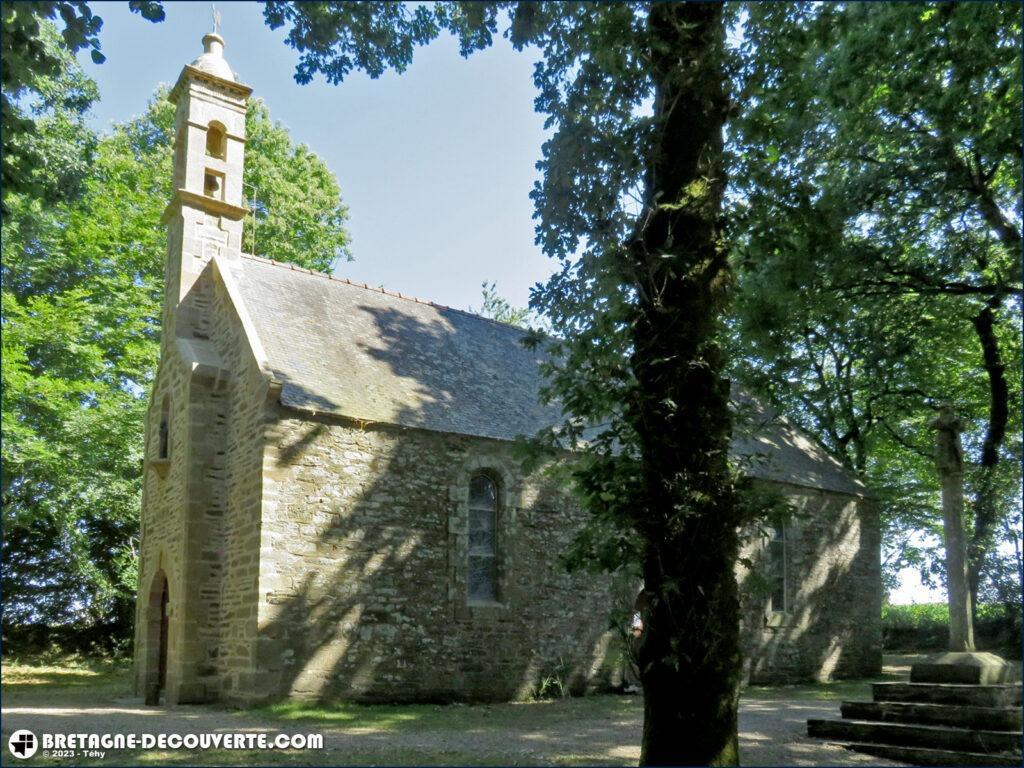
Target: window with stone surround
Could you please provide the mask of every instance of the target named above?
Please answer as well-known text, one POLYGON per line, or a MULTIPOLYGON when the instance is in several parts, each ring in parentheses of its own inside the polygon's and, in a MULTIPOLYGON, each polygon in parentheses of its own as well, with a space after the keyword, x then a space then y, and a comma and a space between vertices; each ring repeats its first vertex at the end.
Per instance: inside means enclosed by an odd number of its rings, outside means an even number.
POLYGON ((157 438, 157 458, 164 460, 169 459, 169 429, 170 407, 170 397, 165 395, 162 402, 160 419, 157 438))
POLYGON ((499 500, 499 489, 494 479, 488 473, 477 473, 470 478, 469 489, 468 586, 467 595, 470 602, 491 602, 498 600, 497 535, 497 524, 499 500))
POLYGON ((788 609, 787 591, 788 567, 788 553, 787 526, 784 520, 768 528, 768 537, 765 556, 766 575, 768 579, 770 591, 769 596, 770 603, 769 611, 773 613, 785 613, 788 609))

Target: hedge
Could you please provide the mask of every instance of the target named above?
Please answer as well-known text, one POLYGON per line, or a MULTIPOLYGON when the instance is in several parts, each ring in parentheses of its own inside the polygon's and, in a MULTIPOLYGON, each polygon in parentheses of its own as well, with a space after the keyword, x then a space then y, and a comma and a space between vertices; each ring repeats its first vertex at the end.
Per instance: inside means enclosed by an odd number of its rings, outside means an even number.
POLYGON ((70 625, 50 626, 44 624, 2 625, 2 651, 4 656, 11 656, 59 653, 106 657, 130 655, 131 650, 131 639, 124 627, 117 624, 95 624, 86 626, 70 625))
MULTIPOLYGON (((921 651, 942 650, 947 647, 949 635, 949 616, 948 605, 944 603, 923 603, 907 605, 884 605, 882 613, 883 646, 886 651, 921 651)), ((1021 644, 1021 613, 1019 607, 996 604, 983 604, 978 606, 975 627, 975 640, 979 649, 991 650, 1012 649, 1019 651, 1021 644)))

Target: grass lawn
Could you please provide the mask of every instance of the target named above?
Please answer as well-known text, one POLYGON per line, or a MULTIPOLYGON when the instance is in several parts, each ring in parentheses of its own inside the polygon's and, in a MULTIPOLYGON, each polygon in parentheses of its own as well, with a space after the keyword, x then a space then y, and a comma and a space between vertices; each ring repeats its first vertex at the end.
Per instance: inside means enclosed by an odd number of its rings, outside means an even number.
POLYGON ((910 667, 916 660, 923 658, 925 654, 908 653, 897 655, 884 655, 882 675, 874 678, 846 679, 826 682, 791 685, 763 686, 747 686, 740 695, 742 699, 759 701, 779 699, 816 701, 871 700, 871 684, 875 682, 909 680, 910 667))
MULTIPOLYGON (((571 699, 521 703, 464 705, 376 705, 287 702, 246 710, 232 710, 214 705, 203 707, 171 707, 159 713, 149 709, 157 719, 146 729, 151 732, 251 731, 325 733, 325 751, 316 753, 315 761, 328 765, 380 765, 385 755, 387 764, 434 765, 504 765, 537 761, 511 759, 507 744, 488 756, 467 742, 466 736, 500 743, 516 734, 543 739, 542 733, 561 730, 573 732, 578 722, 617 724, 637 718, 640 706, 638 696, 597 696, 571 699), (368 738, 340 747, 332 746, 332 732, 368 738), (184 731, 169 723, 174 718, 190 718, 184 731)), ((131 662, 68 657, 5 659, 2 665, 2 699, 4 709, 51 710, 59 714, 61 727, 72 710, 99 708, 146 710, 131 694, 131 662)), ((302 751, 212 750, 200 753, 183 751, 140 750, 115 752, 102 759, 77 758, 74 765, 310 765, 311 753, 302 751)), ((72 732, 128 732, 115 714, 108 724, 102 712, 83 727, 86 714, 76 713, 72 732)), ((569 742, 553 764, 566 765, 593 764, 593 753, 575 754, 569 742)), ((26 765, 70 764, 37 754, 26 765)), ((13 728, 4 726, 5 737, 13 728)))
MULTIPOLYGON (((642 720, 642 701, 639 695, 608 695, 519 703, 463 705, 374 705, 285 702, 245 711, 213 706, 147 708, 131 695, 131 662, 54 657, 38 659, 5 659, 2 668, 2 694, 5 713, 4 738, 16 728, 29 727, 40 733, 78 732, 115 733, 291 732, 324 734, 323 751, 288 751, 214 750, 205 752, 145 750, 114 752, 101 759, 52 760, 38 754, 24 764, 127 765, 393 765, 488 765, 541 764, 546 765, 635 764, 642 720)), ((767 717, 787 706, 797 706, 796 721, 808 716, 800 706, 870 697, 870 681, 857 680, 790 686, 750 686, 742 694, 748 712, 757 711, 767 717)), ((882 679, 900 679, 905 667, 889 665, 882 679)), ((760 720, 750 729, 760 731, 771 727, 760 720)), ((791 737, 778 735, 781 744, 791 737)))
POLYGON ((50 704, 89 703, 129 695, 131 687, 131 661, 125 660, 101 659, 73 656, 44 656, 25 659, 4 657, 0 666, 0 690, 6 707, 15 702, 20 706, 43 706, 50 704))
POLYGON ((507 728, 524 729, 559 726, 580 719, 612 719, 628 715, 641 705, 640 696, 590 696, 559 700, 489 704, 411 705, 374 705, 343 703, 325 704, 286 702, 250 711, 270 719, 296 724, 300 723, 350 728, 367 728, 388 732, 419 730, 496 731, 507 728))

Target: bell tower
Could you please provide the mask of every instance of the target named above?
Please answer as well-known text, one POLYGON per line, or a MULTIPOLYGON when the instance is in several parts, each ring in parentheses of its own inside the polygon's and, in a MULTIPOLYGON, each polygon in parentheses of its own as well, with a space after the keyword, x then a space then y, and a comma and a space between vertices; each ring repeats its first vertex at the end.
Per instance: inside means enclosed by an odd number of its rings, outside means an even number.
POLYGON ((192 295, 195 282, 214 255, 230 264, 240 259, 243 219, 248 212, 243 203, 243 180, 246 108, 251 88, 238 82, 223 55, 224 39, 213 31, 202 38, 204 52, 191 64, 185 66, 168 98, 176 107, 172 197, 161 219, 168 227, 168 244, 163 325, 165 339, 170 340, 177 336, 201 335, 201 299, 192 295))

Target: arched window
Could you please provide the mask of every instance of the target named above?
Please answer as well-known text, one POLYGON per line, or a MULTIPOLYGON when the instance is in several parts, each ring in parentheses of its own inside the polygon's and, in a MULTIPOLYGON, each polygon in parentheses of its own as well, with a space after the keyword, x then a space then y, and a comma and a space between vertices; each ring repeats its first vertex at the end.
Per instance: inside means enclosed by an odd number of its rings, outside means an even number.
POLYGON ((770 587, 770 612, 779 613, 788 611, 788 592, 787 588, 788 570, 788 546, 787 527, 784 520, 769 528, 768 533, 766 560, 766 569, 770 587))
POLYGON ((158 434, 158 441, 157 458, 162 459, 169 459, 169 432, 170 400, 168 396, 165 396, 162 403, 160 420, 158 434))
POLYGON ((491 477, 483 473, 472 476, 469 486, 469 498, 468 599, 472 601, 497 601, 497 539, 496 534, 498 506, 498 486, 491 477))
POLYGON ((226 134, 224 126, 215 121, 210 123, 207 129, 206 140, 206 154, 215 158, 224 159, 226 155, 226 134))

